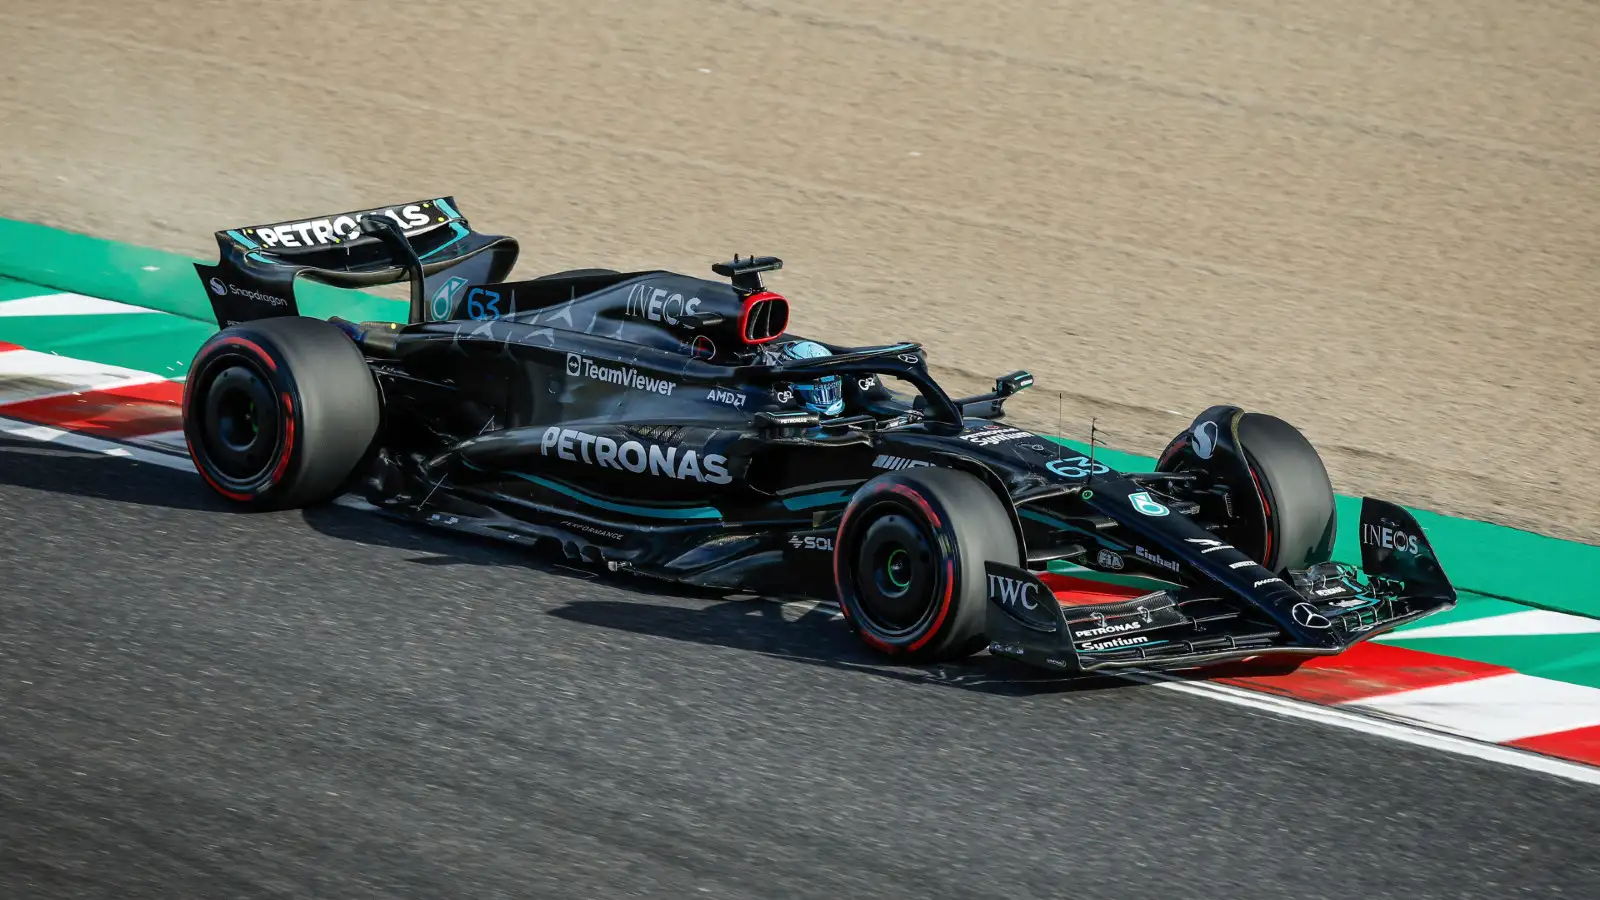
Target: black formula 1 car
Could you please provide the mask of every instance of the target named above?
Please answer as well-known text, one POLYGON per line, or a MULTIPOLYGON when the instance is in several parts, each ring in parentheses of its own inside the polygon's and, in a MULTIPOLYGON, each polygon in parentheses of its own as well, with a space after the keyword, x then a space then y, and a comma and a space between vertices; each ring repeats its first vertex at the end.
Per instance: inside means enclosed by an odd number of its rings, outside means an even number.
POLYGON ((221 328, 195 355, 184 399, 185 431, 194 465, 217 494, 252 508, 310 505, 351 490, 388 513, 437 526, 526 543, 553 541, 570 555, 613 570, 764 595, 838 601, 850 626, 868 646, 908 661, 954 660, 982 649, 1066 673, 1118 668, 1177 668, 1255 656, 1334 654, 1385 630, 1453 606, 1456 595, 1416 521, 1398 505, 1363 499, 1360 568, 1330 561, 1337 517, 1329 477, 1314 447, 1286 421, 1230 406, 1210 407, 1164 449, 1154 472, 1122 473, 1059 442, 1002 422, 1005 401, 1034 381, 1025 371, 1005 375, 984 395, 952 399, 933 379, 918 343, 842 348, 788 333, 789 302, 763 286, 762 273, 781 268, 778 258, 740 258, 710 267, 723 281, 660 271, 575 270, 508 282, 519 248, 515 239, 472 231, 450 198, 219 232, 220 263, 196 266, 221 328), (294 294, 296 277, 349 289, 410 281, 409 319, 404 324, 301 317, 294 294))

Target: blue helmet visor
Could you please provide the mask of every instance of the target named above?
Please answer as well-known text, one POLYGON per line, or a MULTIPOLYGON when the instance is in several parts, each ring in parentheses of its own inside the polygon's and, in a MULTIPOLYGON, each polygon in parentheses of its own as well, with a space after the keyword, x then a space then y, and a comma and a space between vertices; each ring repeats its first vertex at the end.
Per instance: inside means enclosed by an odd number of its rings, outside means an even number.
POLYGON ((821 415, 830 416, 836 415, 843 411, 842 383, 839 377, 829 375, 812 384, 795 386, 796 395, 808 409, 821 415))

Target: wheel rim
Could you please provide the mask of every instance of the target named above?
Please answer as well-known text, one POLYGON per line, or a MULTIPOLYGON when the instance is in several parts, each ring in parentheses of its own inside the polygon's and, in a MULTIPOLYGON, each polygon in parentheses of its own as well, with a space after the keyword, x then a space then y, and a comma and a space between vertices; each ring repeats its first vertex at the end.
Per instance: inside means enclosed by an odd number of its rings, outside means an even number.
POLYGON ((936 592, 941 586, 942 576, 937 565, 938 556, 927 532, 915 519, 895 509, 872 518, 863 531, 855 556, 855 586, 862 616, 873 629, 890 637, 918 632, 934 612, 936 592))
POLYGON ((1194 486, 1175 494, 1179 499, 1198 501, 1201 505, 1201 518, 1222 524, 1213 533, 1247 556, 1264 564, 1268 541, 1267 530, 1271 526, 1265 520, 1252 483, 1248 481, 1242 483, 1222 477, 1217 467, 1191 458, 1186 451, 1178 454, 1158 471, 1195 476, 1194 486), (1260 512, 1260 516, 1240 514, 1241 505, 1246 504, 1260 512))
POLYGON ((235 359, 227 362, 210 380, 205 392, 202 441, 212 473, 230 487, 251 485, 269 473, 278 459, 280 439, 280 411, 277 397, 258 368, 249 360, 235 359))
POLYGON ((890 552, 885 564, 885 576, 894 589, 903 590, 910 586, 911 576, 909 569, 910 565, 910 557, 908 551, 901 547, 894 547, 890 552))

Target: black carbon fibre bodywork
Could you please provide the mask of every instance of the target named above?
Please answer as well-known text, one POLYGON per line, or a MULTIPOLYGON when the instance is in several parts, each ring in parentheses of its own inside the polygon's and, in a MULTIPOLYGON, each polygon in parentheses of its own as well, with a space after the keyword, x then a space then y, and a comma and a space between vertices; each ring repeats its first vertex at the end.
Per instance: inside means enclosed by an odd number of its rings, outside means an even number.
MULTIPOLYGON (((405 323, 337 323, 361 348, 381 393, 384 423, 356 490, 377 508, 411 520, 518 542, 555 542, 573 557, 644 576, 760 594, 835 600, 833 547, 840 518, 856 490, 878 475, 926 466, 960 469, 983 481, 1003 502, 1016 532, 1017 558, 988 560, 990 650, 1049 668, 1073 672, 1124 666, 1171 667, 1270 653, 1332 654, 1374 634, 1453 604, 1455 596, 1415 523, 1400 508, 1369 500, 1361 525, 1405 533, 1405 580, 1390 557, 1369 559, 1369 580, 1346 566, 1270 571, 1229 541, 1259 531, 1260 500, 1237 482, 1204 479, 1192 472, 1121 473, 1054 440, 1001 422, 1005 399, 1033 382, 1025 372, 1002 377, 991 395, 953 399, 930 375, 919 343, 830 348, 835 356, 776 363, 761 348, 800 338, 787 332, 788 302, 761 285, 761 273, 782 265, 771 257, 717 265, 722 282, 665 271, 622 273, 594 270, 505 283, 517 252, 515 241, 472 233, 448 197, 400 207, 449 212, 418 233, 405 232, 406 216, 349 214, 324 220, 221 232, 222 266, 198 267, 204 284, 226 283, 215 299, 219 323, 295 313, 292 286, 297 273, 338 286, 412 280, 411 320, 405 323), (1039 578, 1054 564, 1149 585, 1125 602, 1079 605, 1039 578), (799 407, 793 386, 831 375, 842 379, 845 412, 825 420, 799 407), (251 234, 339 237, 338 244, 283 250, 259 246, 251 234)), ((1238 410, 1220 406, 1206 413, 1225 425, 1238 410)))

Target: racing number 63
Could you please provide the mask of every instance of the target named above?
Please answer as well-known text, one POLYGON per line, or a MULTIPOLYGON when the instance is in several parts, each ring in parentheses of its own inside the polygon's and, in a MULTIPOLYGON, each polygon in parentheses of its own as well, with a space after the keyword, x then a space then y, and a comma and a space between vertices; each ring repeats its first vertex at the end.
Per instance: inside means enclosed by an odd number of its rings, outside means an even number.
POLYGON ((1046 464, 1047 470, 1063 478, 1083 478, 1109 472, 1109 468, 1104 464, 1097 462, 1092 463, 1085 455, 1076 457, 1055 459, 1046 464))
POLYGON ((474 288, 468 293, 467 302, 467 309, 468 317, 474 320, 497 319, 501 317, 501 312, 498 308, 498 303, 501 298, 498 292, 488 291, 481 288, 474 288), (478 295, 488 298, 486 303, 477 299, 478 295))

